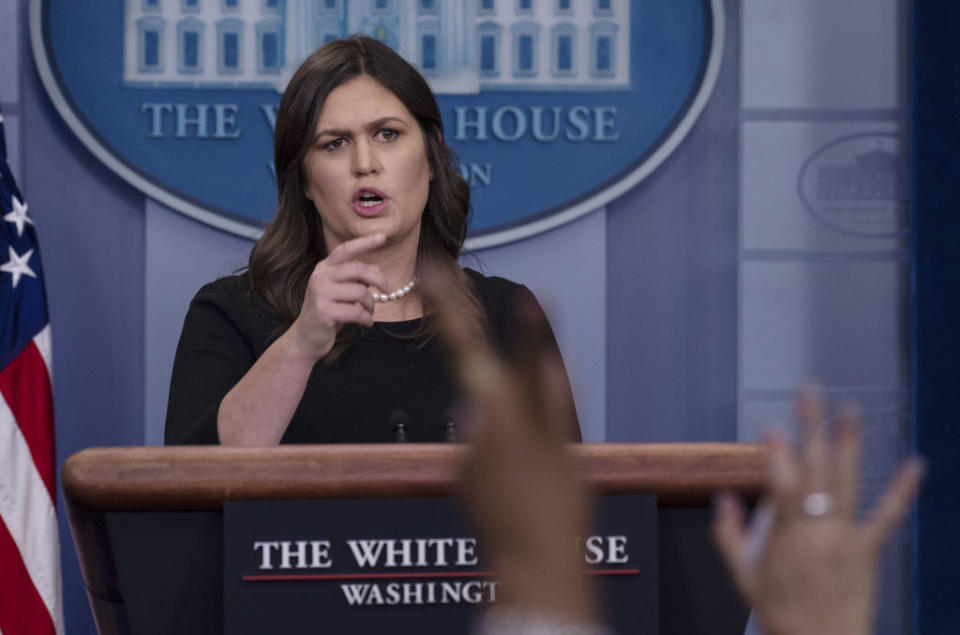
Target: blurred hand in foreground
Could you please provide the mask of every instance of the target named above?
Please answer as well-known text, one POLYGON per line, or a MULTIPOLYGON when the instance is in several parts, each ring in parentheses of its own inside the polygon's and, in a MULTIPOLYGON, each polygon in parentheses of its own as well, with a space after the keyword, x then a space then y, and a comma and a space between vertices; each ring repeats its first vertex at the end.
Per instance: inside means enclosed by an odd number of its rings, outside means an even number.
POLYGON ((859 495, 861 445, 859 412, 850 405, 839 412, 835 442, 828 441, 822 400, 817 390, 802 390, 797 402, 797 416, 803 432, 799 456, 782 437, 771 434, 767 442, 769 457, 769 509, 762 506, 754 517, 770 524, 768 531, 745 528, 743 507, 732 494, 720 494, 713 526, 714 538, 738 589, 753 609, 768 635, 856 635, 872 633, 878 580, 878 563, 884 544, 909 509, 923 475, 924 463, 913 457, 903 465, 865 521, 856 518, 859 495))
POLYGON ((471 331, 456 298, 444 292, 451 287, 441 270, 429 269, 421 275, 421 289, 435 311, 441 337, 453 354, 464 395, 468 420, 464 429, 471 448, 462 474, 463 491, 480 531, 485 554, 502 581, 498 599, 524 612, 582 624, 591 623, 595 618, 593 594, 575 546, 578 538, 587 535, 587 504, 564 443, 572 424, 573 405, 570 401, 565 373, 542 313, 536 306, 516 306, 517 330, 516 345, 505 358, 493 352, 481 337, 471 331))

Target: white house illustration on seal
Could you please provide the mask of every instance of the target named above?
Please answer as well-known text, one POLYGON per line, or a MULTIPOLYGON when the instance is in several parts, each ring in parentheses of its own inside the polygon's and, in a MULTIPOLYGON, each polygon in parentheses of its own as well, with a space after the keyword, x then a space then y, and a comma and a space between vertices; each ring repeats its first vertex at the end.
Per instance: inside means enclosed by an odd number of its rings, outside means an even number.
POLYGON ((294 70, 305 57, 322 44, 358 32, 385 42, 421 70, 437 94, 470 94, 497 90, 548 91, 564 90, 583 91, 626 90, 630 88, 630 0, 125 0, 124 84, 137 87, 186 88, 271 89, 282 91, 294 70))

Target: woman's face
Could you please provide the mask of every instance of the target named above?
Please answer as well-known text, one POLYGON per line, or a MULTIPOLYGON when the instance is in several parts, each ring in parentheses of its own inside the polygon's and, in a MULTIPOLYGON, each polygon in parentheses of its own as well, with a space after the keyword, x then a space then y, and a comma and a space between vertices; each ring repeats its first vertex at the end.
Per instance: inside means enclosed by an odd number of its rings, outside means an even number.
POLYGON ((421 216, 426 204, 432 174, 427 157, 425 138, 415 118, 395 95, 371 77, 361 75, 335 88, 327 97, 318 118, 314 142, 305 158, 306 194, 320 214, 328 251, 347 240, 379 232, 387 236, 387 245, 397 245, 416 253, 419 237, 421 216))

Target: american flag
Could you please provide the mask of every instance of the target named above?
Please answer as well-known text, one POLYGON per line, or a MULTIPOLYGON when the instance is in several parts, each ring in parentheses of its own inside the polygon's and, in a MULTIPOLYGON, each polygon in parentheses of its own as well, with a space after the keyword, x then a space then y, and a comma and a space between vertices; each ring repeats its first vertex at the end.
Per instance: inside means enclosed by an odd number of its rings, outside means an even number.
POLYGON ((61 596, 56 494, 50 334, 43 278, 35 229, 25 200, 17 186, 7 163, 3 132, 3 118, 0 112, 0 281, 0 633, 7 635, 62 634, 64 630, 61 596))

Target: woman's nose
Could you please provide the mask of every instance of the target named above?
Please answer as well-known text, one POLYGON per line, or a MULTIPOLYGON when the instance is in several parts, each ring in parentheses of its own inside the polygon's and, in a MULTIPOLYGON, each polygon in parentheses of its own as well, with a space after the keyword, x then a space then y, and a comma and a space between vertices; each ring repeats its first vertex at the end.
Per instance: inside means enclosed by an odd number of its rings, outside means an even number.
POLYGON ((359 141, 355 144, 354 161, 353 171, 358 176, 362 176, 379 173, 380 167, 373 145, 368 141, 359 141))

